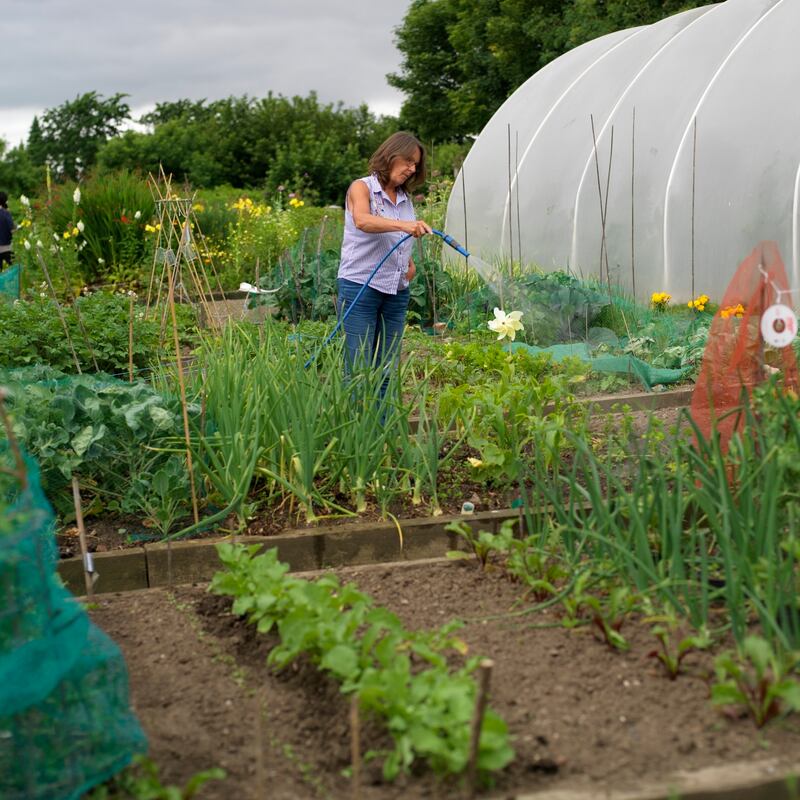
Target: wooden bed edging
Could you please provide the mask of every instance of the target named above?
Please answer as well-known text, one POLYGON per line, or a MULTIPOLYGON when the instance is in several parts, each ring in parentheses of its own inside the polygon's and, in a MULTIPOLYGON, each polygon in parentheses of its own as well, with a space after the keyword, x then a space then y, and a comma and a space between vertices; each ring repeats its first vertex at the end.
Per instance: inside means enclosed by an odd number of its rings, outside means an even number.
MULTIPOLYGON (((292 572, 405 560, 410 561, 444 556, 448 550, 465 549, 462 538, 444 528, 451 521, 460 520, 470 524, 474 531, 489 530, 496 532, 503 520, 520 518, 521 509, 500 509, 469 514, 398 520, 404 544, 401 548, 399 528, 392 522, 368 522, 293 531, 273 536, 239 536, 236 541, 246 544, 260 544, 264 549, 277 547, 280 560, 289 563, 292 572)), ((214 546, 219 542, 232 540, 230 536, 165 544, 155 543, 125 550, 92 554, 97 575, 95 593, 108 593, 208 581, 221 566, 214 546)), ((85 593, 82 558, 76 557, 59 561, 58 573, 70 591, 79 597, 85 593)))
POLYGON ((517 794, 517 800, 683 800, 797 800, 798 794, 793 787, 793 781, 800 789, 800 781, 796 780, 800 772, 800 762, 787 767, 776 760, 754 762, 739 762, 676 773, 668 779, 661 780, 633 790, 612 789, 604 786, 585 789, 559 789, 517 794))

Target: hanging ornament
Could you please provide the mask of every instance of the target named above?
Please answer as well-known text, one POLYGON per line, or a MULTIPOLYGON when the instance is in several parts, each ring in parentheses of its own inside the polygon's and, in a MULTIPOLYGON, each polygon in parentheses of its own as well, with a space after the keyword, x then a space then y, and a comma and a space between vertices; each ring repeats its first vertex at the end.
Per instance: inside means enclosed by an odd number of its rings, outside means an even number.
POLYGON ((760 330, 765 343, 776 348, 784 348, 792 342, 797 333, 797 317, 791 308, 782 304, 775 304, 765 309, 761 318, 760 330))

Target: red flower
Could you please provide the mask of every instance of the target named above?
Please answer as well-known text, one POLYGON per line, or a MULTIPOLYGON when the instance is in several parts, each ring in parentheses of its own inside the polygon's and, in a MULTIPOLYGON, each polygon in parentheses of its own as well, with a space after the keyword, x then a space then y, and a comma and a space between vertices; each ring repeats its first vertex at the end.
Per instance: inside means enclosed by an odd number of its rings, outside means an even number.
POLYGON ((122 214, 119 221, 125 224, 129 224, 130 222, 126 215, 122 214))

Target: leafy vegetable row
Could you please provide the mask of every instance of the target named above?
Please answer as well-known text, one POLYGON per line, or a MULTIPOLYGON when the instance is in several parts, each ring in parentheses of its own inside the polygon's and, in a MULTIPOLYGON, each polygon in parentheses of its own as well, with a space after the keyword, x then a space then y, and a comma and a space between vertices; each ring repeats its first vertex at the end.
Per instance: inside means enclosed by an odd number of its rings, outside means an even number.
MULTIPOLYGON (((304 654, 315 664, 340 682, 342 693, 358 695, 361 710, 383 718, 396 748, 388 754, 371 752, 368 756, 385 755, 383 774, 389 781, 410 768, 416 759, 424 759, 438 774, 458 774, 467 767, 471 721, 478 689, 471 676, 480 659, 472 657, 459 669, 450 668, 445 652, 451 649, 464 655, 467 646, 451 634, 461 625, 454 621, 435 631, 406 631, 396 614, 375 605, 370 597, 351 584, 342 585, 336 577, 328 574, 312 582, 287 575, 288 566, 278 560, 276 548, 257 556, 259 545, 246 546, 223 543, 216 547, 226 570, 215 575, 210 588, 215 593, 234 597, 233 613, 244 616, 263 634, 276 629, 281 641, 270 653, 268 662, 282 668, 304 654)), ((482 722, 477 767, 483 773, 503 769, 514 757, 505 722, 489 708, 482 722)))

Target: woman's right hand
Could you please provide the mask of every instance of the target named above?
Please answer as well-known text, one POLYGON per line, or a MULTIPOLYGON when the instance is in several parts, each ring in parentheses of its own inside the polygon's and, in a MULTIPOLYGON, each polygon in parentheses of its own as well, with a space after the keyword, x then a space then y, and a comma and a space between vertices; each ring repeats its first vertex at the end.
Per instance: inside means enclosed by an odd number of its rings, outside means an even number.
POLYGON ((419 238, 427 234, 431 234, 432 230, 430 226, 422 220, 414 220, 406 222, 404 228, 405 232, 411 234, 414 238, 419 238))

